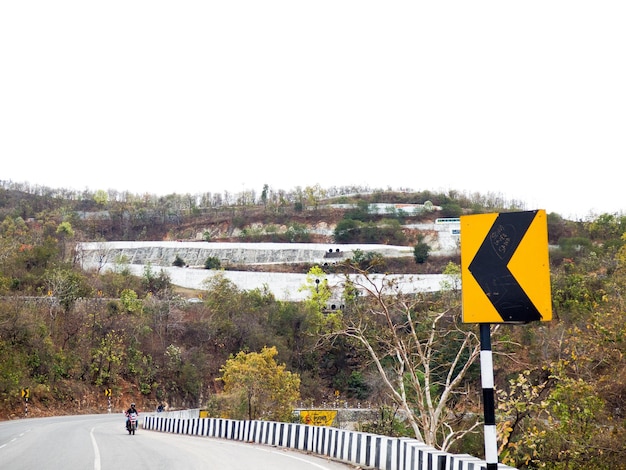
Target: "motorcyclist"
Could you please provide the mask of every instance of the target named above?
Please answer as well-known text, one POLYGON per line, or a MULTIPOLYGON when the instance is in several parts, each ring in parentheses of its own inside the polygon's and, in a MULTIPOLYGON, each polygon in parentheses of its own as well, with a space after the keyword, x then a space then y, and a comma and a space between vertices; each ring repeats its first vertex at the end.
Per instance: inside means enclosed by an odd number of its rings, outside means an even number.
POLYGON ((126 410, 125 414, 127 418, 126 425, 127 429, 129 429, 130 425, 130 417, 133 413, 137 415, 138 417, 139 413, 134 402, 132 402, 128 410, 126 410))

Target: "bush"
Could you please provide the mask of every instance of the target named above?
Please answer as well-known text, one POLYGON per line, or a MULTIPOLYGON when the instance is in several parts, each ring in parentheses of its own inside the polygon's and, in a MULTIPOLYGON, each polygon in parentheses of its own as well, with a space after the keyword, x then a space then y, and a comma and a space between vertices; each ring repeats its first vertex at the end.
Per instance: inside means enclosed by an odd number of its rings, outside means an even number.
POLYGON ((204 265, 205 269, 220 269, 221 267, 221 263, 218 257, 209 256, 205 261, 204 265))
POLYGON ((173 263, 174 266, 179 267, 184 267, 186 264, 184 260, 178 255, 176 255, 176 257, 173 263))
POLYGON ((340 243, 345 243, 352 242, 359 239, 358 238, 360 235, 360 225, 361 225, 358 221, 351 219, 342 219, 336 226, 334 233, 335 242, 340 243))
POLYGON ((356 399, 363 400, 367 398, 369 394, 369 390, 362 373, 358 371, 353 371, 348 379, 347 390, 348 396, 356 399))
POLYGON ((411 430, 407 424, 402 418, 397 409, 384 405, 382 405, 379 410, 379 418, 373 421, 362 424, 362 431, 376 434, 394 437, 408 437, 412 435, 411 430))
POLYGON ((422 264, 426 262, 430 254, 430 246, 426 243, 422 242, 418 242, 414 248, 414 256, 416 264, 422 264))
POLYGON ((442 209, 441 213, 443 217, 459 217, 463 214, 463 210, 459 204, 455 202, 449 202, 442 205, 442 209))

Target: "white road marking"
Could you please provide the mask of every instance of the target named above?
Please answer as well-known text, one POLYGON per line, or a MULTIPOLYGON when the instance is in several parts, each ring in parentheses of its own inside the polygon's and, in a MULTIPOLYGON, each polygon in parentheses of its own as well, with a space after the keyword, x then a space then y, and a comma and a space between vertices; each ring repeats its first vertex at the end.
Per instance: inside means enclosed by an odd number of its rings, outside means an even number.
POLYGON ((26 433, 30 432, 30 429, 27 430, 18 435, 18 437, 12 439, 7 443, 0 445, 0 449, 1 449, 14 442, 18 440, 16 439, 23 437, 26 433))
POLYGON ((101 465, 100 454, 99 450, 94 434, 94 429, 96 428, 92 428, 90 432, 90 435, 94 452, 94 470, 101 470, 101 465))

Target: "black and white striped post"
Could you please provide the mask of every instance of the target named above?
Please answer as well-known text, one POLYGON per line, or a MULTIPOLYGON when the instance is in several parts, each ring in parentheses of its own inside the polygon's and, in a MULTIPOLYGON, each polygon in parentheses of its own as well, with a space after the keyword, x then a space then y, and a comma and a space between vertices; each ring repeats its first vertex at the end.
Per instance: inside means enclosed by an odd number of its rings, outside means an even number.
POLYGON ((21 394, 25 401, 25 409, 24 411, 25 417, 28 417, 28 404, 30 396, 30 391, 29 387, 28 387, 21 389, 21 394))
POLYGON ((487 465, 487 470, 497 470, 498 464, 498 455, 495 410, 494 376, 493 367, 493 359, 491 343, 491 324, 487 323, 480 323, 480 352, 481 380, 483 395, 484 417, 484 436, 485 458, 487 465))

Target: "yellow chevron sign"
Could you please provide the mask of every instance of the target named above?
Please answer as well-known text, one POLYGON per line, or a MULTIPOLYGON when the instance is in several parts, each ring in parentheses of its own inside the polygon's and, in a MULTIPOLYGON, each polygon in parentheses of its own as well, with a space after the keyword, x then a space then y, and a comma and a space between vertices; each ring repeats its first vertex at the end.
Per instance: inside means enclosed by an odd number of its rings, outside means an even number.
POLYGON ((461 216, 461 255, 463 323, 527 323, 533 321, 550 321, 552 317, 547 229, 547 218, 544 210, 461 216))

